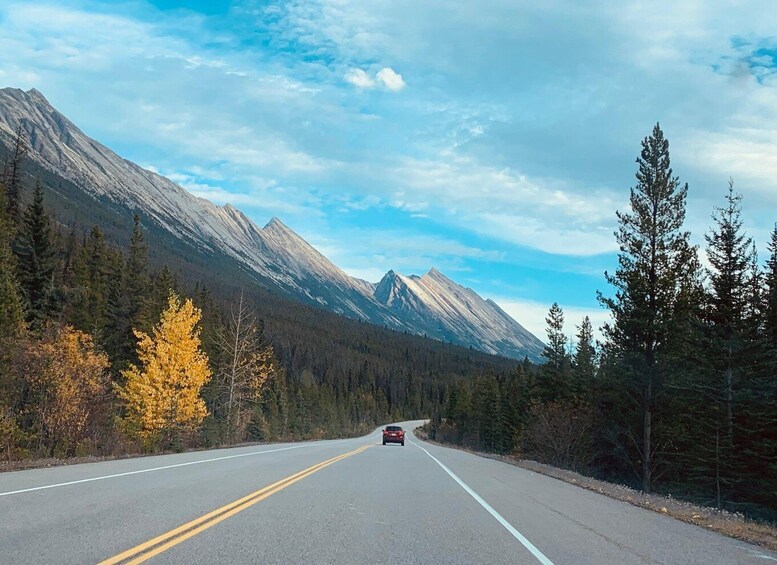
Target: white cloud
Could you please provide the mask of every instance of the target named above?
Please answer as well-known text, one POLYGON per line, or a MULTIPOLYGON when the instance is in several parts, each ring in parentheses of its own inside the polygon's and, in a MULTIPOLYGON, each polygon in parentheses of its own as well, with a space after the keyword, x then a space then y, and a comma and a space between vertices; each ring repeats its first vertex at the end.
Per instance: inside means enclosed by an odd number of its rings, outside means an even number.
POLYGON ((369 74, 364 70, 359 68, 353 68, 347 71, 344 77, 345 81, 361 89, 371 89, 381 85, 390 91, 397 92, 403 89, 406 85, 401 75, 389 67, 384 67, 376 73, 374 77, 369 74))
POLYGON ((368 75, 364 70, 356 68, 357 69, 352 69, 347 72, 344 78, 345 81, 359 88, 366 89, 373 88, 375 85, 375 80, 368 75))
POLYGON ((385 87, 392 91, 401 91, 406 85, 406 84, 401 75, 388 67, 386 67, 377 72, 376 79, 384 84, 385 87))

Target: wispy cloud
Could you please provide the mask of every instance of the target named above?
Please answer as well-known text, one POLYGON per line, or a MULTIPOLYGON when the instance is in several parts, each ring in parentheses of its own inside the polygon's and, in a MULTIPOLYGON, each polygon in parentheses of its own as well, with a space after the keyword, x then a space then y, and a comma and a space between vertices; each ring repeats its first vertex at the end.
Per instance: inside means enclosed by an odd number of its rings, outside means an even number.
POLYGON ((345 81, 359 88, 371 88, 375 86, 375 80, 367 73, 361 69, 350 69, 344 76, 345 81))

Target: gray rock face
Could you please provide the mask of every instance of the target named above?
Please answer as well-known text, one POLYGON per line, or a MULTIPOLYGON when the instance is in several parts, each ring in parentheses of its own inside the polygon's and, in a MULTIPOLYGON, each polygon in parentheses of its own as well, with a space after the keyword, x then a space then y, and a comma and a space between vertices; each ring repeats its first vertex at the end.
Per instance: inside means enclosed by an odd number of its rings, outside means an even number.
POLYGON ((20 125, 31 147, 29 156, 46 169, 76 184, 98 201, 108 200, 130 211, 141 210, 174 238, 201 251, 223 253, 234 258, 268 286, 292 298, 315 304, 342 315, 467 346, 491 353, 518 358, 541 359, 542 343, 490 300, 484 300, 470 289, 462 287, 433 269, 423 276, 405 276, 391 271, 376 285, 349 276, 275 217, 262 229, 231 205, 219 206, 191 194, 172 181, 122 158, 109 149, 88 137, 64 116, 51 106, 40 92, 0 88, 0 142, 10 146, 20 125))

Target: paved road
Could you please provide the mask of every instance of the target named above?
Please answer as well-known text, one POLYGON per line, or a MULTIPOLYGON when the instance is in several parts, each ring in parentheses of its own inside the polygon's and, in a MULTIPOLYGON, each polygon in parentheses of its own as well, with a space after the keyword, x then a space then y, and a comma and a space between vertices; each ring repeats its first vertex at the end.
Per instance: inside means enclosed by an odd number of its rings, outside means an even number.
POLYGON ((97 463, 0 474, 0 563, 95 563, 99 562, 204 563, 589 563, 766 563, 777 560, 776 554, 507 464, 419 441, 410 434, 405 446, 380 446, 379 431, 358 439, 258 446, 97 463))

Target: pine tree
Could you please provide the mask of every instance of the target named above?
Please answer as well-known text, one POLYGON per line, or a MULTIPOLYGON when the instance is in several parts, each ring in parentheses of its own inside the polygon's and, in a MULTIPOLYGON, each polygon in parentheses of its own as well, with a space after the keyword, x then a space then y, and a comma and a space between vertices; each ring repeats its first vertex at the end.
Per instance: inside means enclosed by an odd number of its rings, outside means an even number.
MULTIPOLYGON (((148 246, 145 241, 139 215, 135 214, 133 218, 133 231, 129 247, 127 259, 126 279, 125 283, 127 302, 127 317, 132 327, 141 327, 144 307, 149 290, 150 282, 148 274, 148 246)), ((171 290, 174 285, 171 284, 167 291, 171 290)))
POLYGON ((87 331, 98 337, 98 341, 102 341, 107 315, 107 311, 109 263, 109 254, 103 233, 99 226, 95 225, 90 232, 87 241, 85 250, 86 256, 86 272, 88 279, 87 304, 87 313, 88 326, 87 331))
POLYGON ((637 186, 631 189, 630 202, 631 212, 617 212, 620 226, 616 236, 620 248, 619 265, 614 275, 605 273, 606 279, 616 290, 615 297, 600 297, 601 302, 612 311, 614 323, 605 327, 605 332, 620 360, 626 380, 622 385, 636 401, 635 420, 630 430, 631 438, 639 447, 636 459, 641 462, 642 488, 647 492, 651 491, 656 451, 654 414, 668 375, 668 351, 671 347, 679 300, 685 286, 691 285, 698 273, 696 251, 689 243, 689 233, 683 230, 687 184, 682 186, 670 167, 669 144, 657 123, 651 135, 643 140, 641 153, 638 159, 637 186))
POLYGON ((501 406, 501 397, 497 380, 493 375, 480 376, 475 380, 473 396, 473 406, 475 410, 474 416, 478 438, 478 448, 485 451, 495 452, 500 451, 504 442, 503 433, 503 412, 501 406))
POLYGON ((743 231, 741 217, 741 195, 734 193, 733 182, 729 181, 724 207, 715 207, 713 228, 706 236, 709 265, 707 276, 709 283, 706 289, 696 336, 691 336, 683 356, 686 360, 674 399, 682 408, 678 420, 679 429, 685 431, 678 441, 687 443, 677 454, 682 466, 683 479, 695 484, 702 494, 707 496, 703 501, 721 508, 730 497, 737 474, 736 467, 737 439, 735 435, 735 405, 749 374, 747 322, 749 275, 750 265, 755 258, 751 253, 752 241, 743 231))
MULTIPOLYGON (((107 314, 106 347, 111 357, 113 367, 121 371, 131 363, 138 363, 135 354, 133 328, 146 330, 154 321, 149 321, 150 313, 146 306, 151 292, 151 283, 148 273, 148 247, 145 241, 139 215, 135 214, 133 218, 134 224, 126 258, 118 257, 114 260, 109 277, 107 293, 107 314)), ((172 289, 168 287, 159 297, 159 311, 163 308, 165 295, 172 289)))
POLYGON ((768 248, 770 253, 767 263, 764 284, 764 320, 766 333, 770 344, 773 356, 777 357, 777 225, 774 226, 768 248))
POLYGON ((120 253, 114 253, 110 258, 110 262, 107 266, 106 287, 106 305, 105 322, 102 343, 111 360, 111 364, 115 375, 127 368, 131 361, 137 363, 137 359, 133 358, 134 349, 133 345, 132 326, 128 320, 127 311, 128 298, 126 291, 126 268, 124 255, 120 253))
POLYGON ((570 364, 569 354, 567 350, 567 337, 564 333, 564 316, 563 311, 557 303, 553 303, 546 318, 547 330, 546 328, 548 342, 544 349, 543 354, 547 361, 543 367, 541 375, 537 383, 539 401, 548 402, 566 398, 569 394, 570 364))
POLYGON ((745 360, 741 357, 745 348, 746 332, 745 320, 747 305, 747 277, 752 257, 751 253, 752 241, 742 230, 741 211, 741 195, 733 193, 733 181, 730 181, 725 207, 716 209, 715 219, 716 229, 705 237, 708 245, 707 253, 711 266, 709 276, 711 284, 710 309, 710 319, 713 333, 711 346, 714 353, 714 365, 718 373, 722 375, 725 410, 725 435, 729 443, 733 442, 734 394, 736 376, 742 369, 745 360))
POLYGON ((6 211, 6 191, 4 185, 0 182, 0 341, 17 336, 22 331, 24 320, 24 314, 20 291, 16 275, 16 258, 11 249, 14 229, 6 211))
POLYGON ((139 328, 134 328, 149 332, 154 320, 158 320, 161 313, 167 307, 169 294, 172 292, 177 294, 179 292, 177 280, 167 265, 164 265, 162 269, 155 274, 150 290, 146 297, 142 302, 141 311, 138 315, 138 320, 140 324, 139 328))
POLYGON ((23 162, 28 150, 24 134, 21 125, 18 126, 14 142, 14 146, 9 161, 5 164, 3 174, 4 179, 0 179, 5 186, 7 193, 6 208, 9 216, 14 225, 18 225, 22 219, 21 215, 22 171, 23 162))
POLYGON ((51 239, 50 219, 45 209, 42 188, 39 180, 35 186, 33 200, 25 212, 20 234, 19 257, 19 278, 26 305, 26 316, 33 328, 40 328, 51 313, 51 295, 55 262, 55 253, 51 239))
POLYGON ((580 326, 576 335, 577 342, 575 352, 573 359, 573 394, 576 400, 580 401, 590 394, 596 375, 596 351, 594 346, 592 325, 588 316, 585 316, 580 326))
POLYGON ((125 386, 117 386, 118 394, 125 404, 125 423, 128 431, 141 439, 150 447, 158 445, 175 445, 198 428, 207 413, 206 406, 199 393, 211 376, 207 357, 201 350, 199 323, 201 312, 187 299, 182 305, 176 294, 170 294, 167 307, 161 315, 160 323, 155 327, 151 335, 136 330, 140 367, 133 365, 123 373, 125 386))

